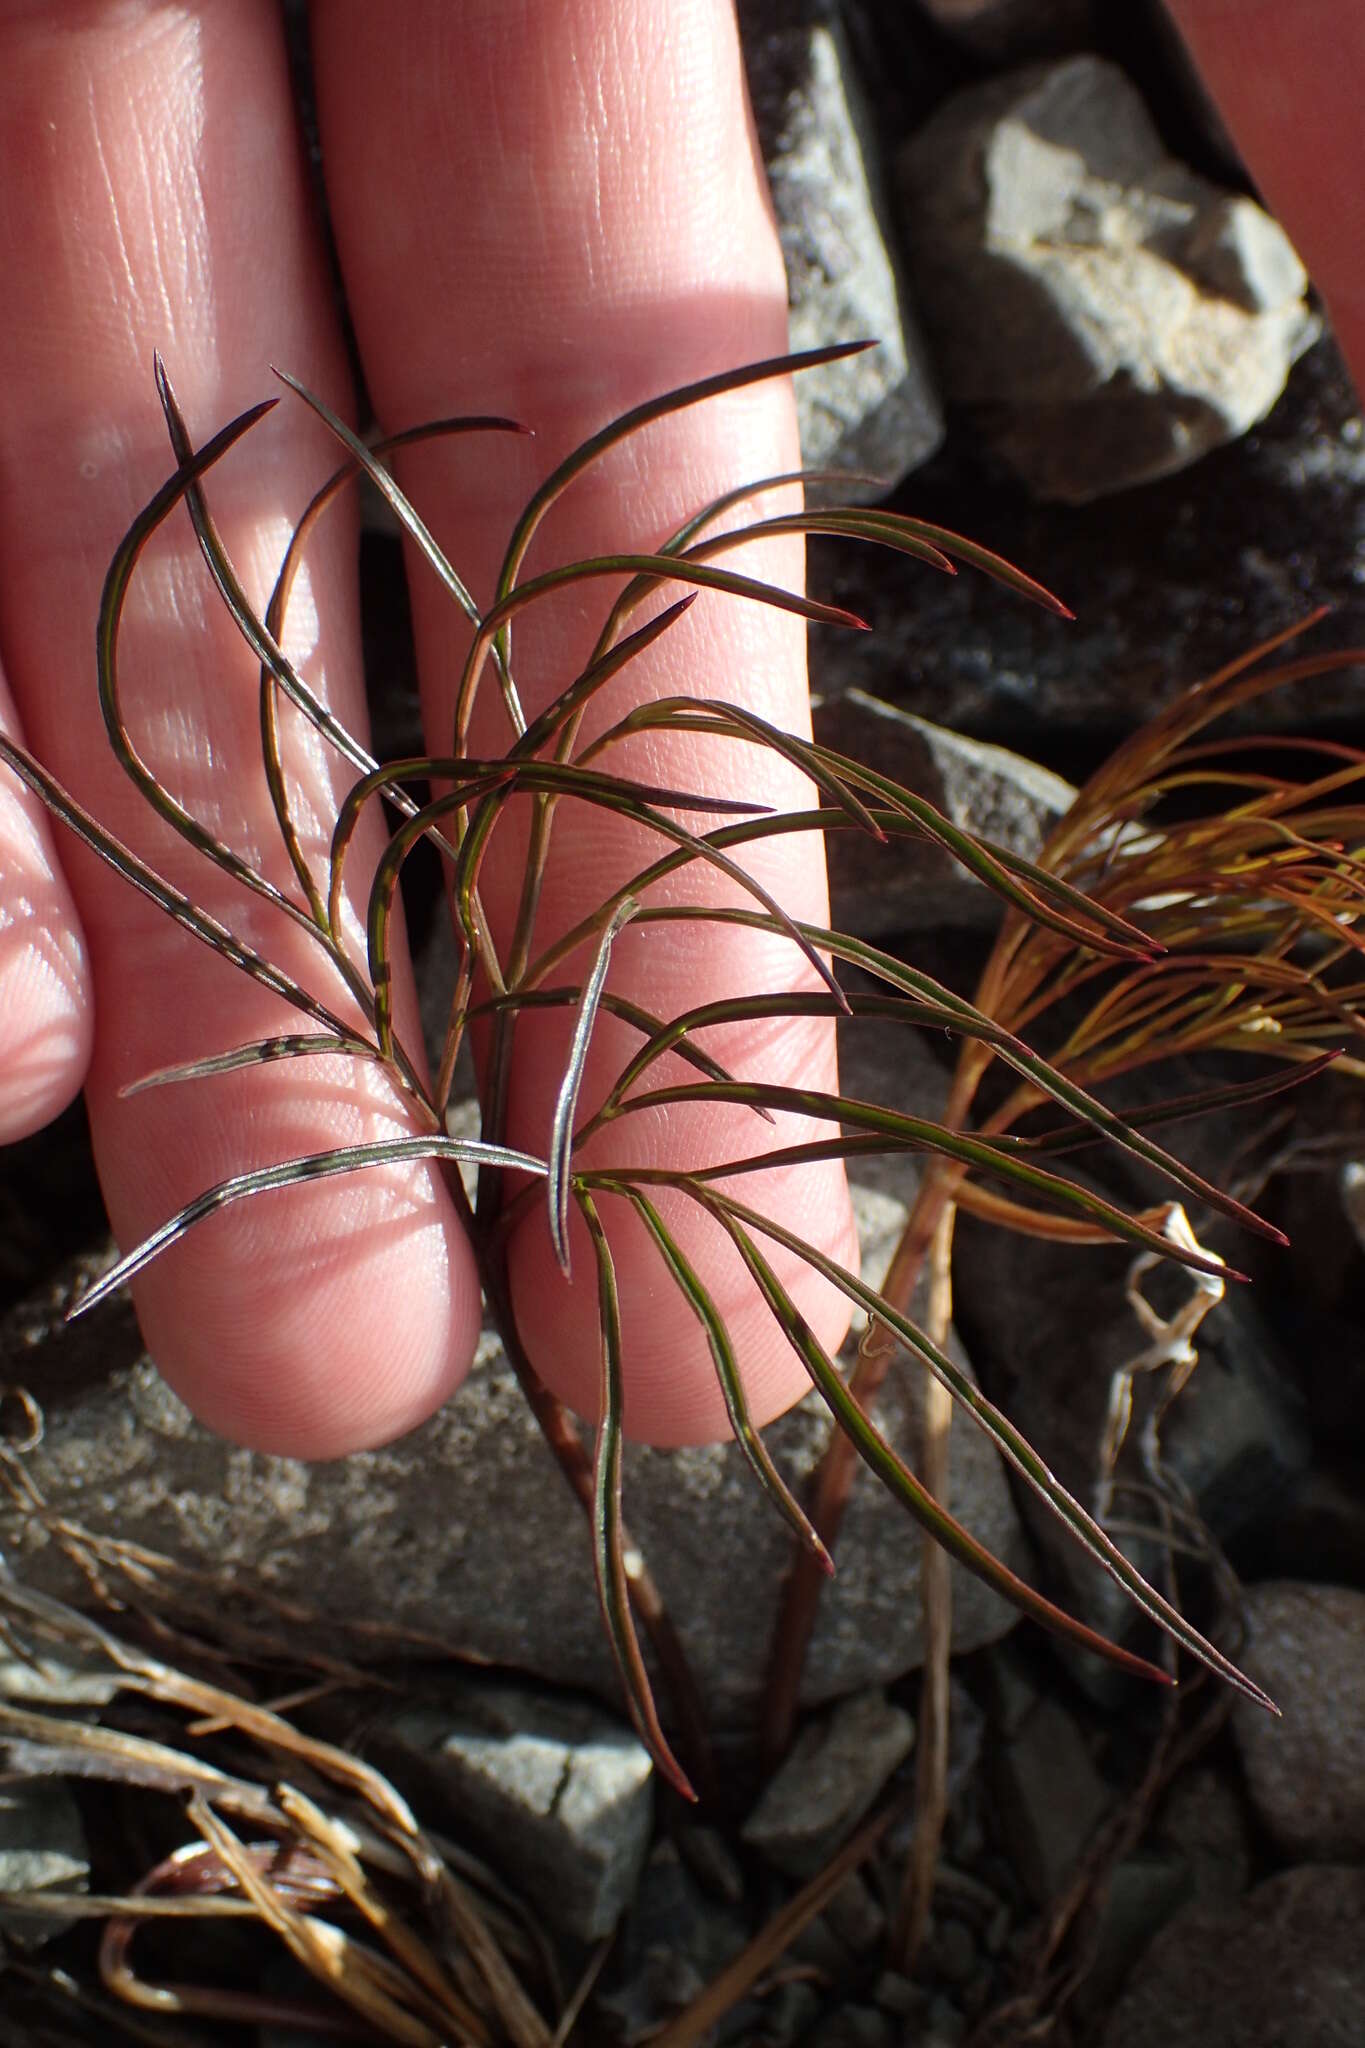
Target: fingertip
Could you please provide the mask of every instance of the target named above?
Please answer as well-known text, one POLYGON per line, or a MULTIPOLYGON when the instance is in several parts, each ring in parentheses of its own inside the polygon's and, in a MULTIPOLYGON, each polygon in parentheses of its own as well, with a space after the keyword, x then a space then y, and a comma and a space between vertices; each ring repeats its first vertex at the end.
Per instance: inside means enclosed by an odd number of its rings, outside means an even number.
POLYGON ((58 866, 38 802, 6 777, 0 791, 0 1143, 12 1142, 42 1128, 69 1104, 81 1086, 91 1057, 92 1009, 87 953, 76 913, 58 866))
POLYGON ((139 1319, 158 1370, 203 1425, 256 1452, 311 1461, 339 1458, 389 1443, 424 1424, 460 1386, 473 1359, 481 1324, 479 1283, 467 1241, 443 1190, 419 1169, 404 1186, 372 1189, 299 1188, 257 1199, 271 1213, 215 1219, 146 1274, 135 1289, 139 1319))

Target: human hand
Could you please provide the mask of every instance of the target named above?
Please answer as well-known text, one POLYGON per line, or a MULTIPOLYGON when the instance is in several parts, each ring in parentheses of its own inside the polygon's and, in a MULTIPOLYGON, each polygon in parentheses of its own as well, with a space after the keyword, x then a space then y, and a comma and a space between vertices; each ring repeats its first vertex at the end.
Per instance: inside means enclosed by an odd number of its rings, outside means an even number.
MULTIPOLYGON (((454 409, 505 410, 536 426, 538 440, 424 452, 404 474, 468 583, 486 594, 510 517, 554 460, 584 434, 644 395, 784 347, 786 295, 749 138, 733 27, 725 0, 527 0, 522 8, 418 0, 381 16, 358 0, 315 8, 315 56, 328 185, 351 309, 376 409, 391 426, 454 409)), ((335 314, 297 156, 277 14, 268 0, 180 7, 0 3, 0 251, 10 316, 0 330, 0 655, 31 747, 100 818, 264 950, 315 982, 317 956, 148 817, 108 754, 95 702, 90 642, 103 567, 129 520, 171 467, 148 370, 160 345, 198 439, 268 390, 275 360, 347 411, 335 314)), ((203 1186, 253 1165, 392 1131, 405 1116, 376 1075, 294 1062, 122 1100, 118 1090, 151 1069, 279 1027, 262 992, 203 954, 7 789, 0 793, 0 850, 9 921, 0 952, 0 1126, 11 1137, 45 1120, 87 1076, 97 1155, 116 1232, 130 1244, 203 1186)), ((206 1422, 260 1448, 327 1456, 395 1435, 433 1411, 463 1375, 478 1327, 478 1281, 456 1217, 434 1172, 363 1176, 263 1198, 208 1223, 138 1283, 138 1305, 154 1356, 206 1422)), ((1181 0, 1174 7, 1276 209, 1318 276, 1357 364, 1365 317, 1353 279, 1362 148, 1346 94, 1360 74, 1364 28, 1350 0, 1308 7, 1181 0)), ((130 720, 167 782, 235 844, 267 852, 274 841, 256 744, 253 669, 204 586, 187 523, 134 595, 123 645, 130 720)), ((795 461, 789 397, 769 390, 679 419, 572 496, 549 536, 559 556, 659 534, 716 490, 795 461)), ((769 612, 716 599, 698 607, 629 682, 639 692, 718 688, 799 729, 806 718, 800 627, 769 612)), ((675 1442, 724 1430, 721 1406, 698 1334, 637 1239, 623 1246, 632 1433, 675 1442)), ((288 526, 335 453, 292 403, 209 481, 215 514, 255 599, 265 596, 288 526)), ((549 1383, 583 1409, 595 1405, 597 1331, 590 1289, 565 1295, 539 1216, 519 1239, 514 1273, 526 1342, 549 1383)), ((309 555, 308 605, 295 604, 290 649, 353 728, 363 725, 349 530, 337 514, 309 555)), ((627 930, 613 969, 658 1011, 795 973, 789 948, 689 941, 685 953, 627 930)), ((700 1254, 736 1329, 756 1420, 780 1411, 806 1384, 770 1320, 713 1242, 700 1254)), ((637 856, 565 809, 545 917, 562 928, 637 856)), ((419 576, 413 594, 429 729, 439 747, 461 638, 447 601, 419 576)), ((591 600, 518 637, 518 679, 533 702, 574 673, 596 614, 591 600)), ((676 743, 636 771, 769 801, 792 801, 790 781, 757 782, 750 753, 681 758, 676 743)), ((837 1257, 851 1255, 847 1200, 835 1167, 767 1195, 837 1257)), ((543 1151, 560 1042, 523 1032, 511 1136, 543 1151)), ((815 1082, 833 1073, 827 1032, 790 1024, 778 1044, 724 1046, 727 1063, 815 1082)), ((812 846, 787 839, 763 873, 797 915, 821 918, 824 880, 812 846)), ((346 779, 334 762, 310 755, 303 779, 323 833, 346 779)), ((791 1283, 825 1341, 837 1341, 843 1309, 809 1273, 791 1283)), ((505 844, 489 865, 487 898, 505 930, 517 853, 505 844)), ((712 1118, 704 1133, 651 1130, 645 1142, 721 1149, 745 1138, 712 1118)), ((800 561, 770 545, 755 572, 792 583, 800 561)), ((505 737, 487 706, 483 745, 505 737)))
MULTIPOLYGON (((390 427, 453 411, 504 411, 535 426, 537 440, 484 439, 416 452, 404 474, 462 576, 486 600, 512 519, 538 480, 579 439, 643 397, 786 348, 784 277, 748 126, 737 41, 727 0, 530 0, 523 6, 331 0, 314 10, 315 71, 329 195, 351 311, 376 411, 390 427)), ((104 567, 130 519, 173 467, 149 374, 159 346, 198 441, 272 388, 271 361, 349 410, 333 301, 299 159, 277 7, 269 0, 107 5, 0 5, 0 249, 9 315, 0 334, 0 642, 23 739, 84 805, 198 901, 313 988, 320 958, 303 937, 158 825, 110 756, 96 703, 91 640, 104 567)), ((5 868, 13 915, 0 964, 0 1110, 9 1136, 45 1120, 85 1078, 97 1159, 116 1235, 132 1244, 199 1190, 246 1168, 407 1128, 405 1109, 376 1069, 295 1060, 123 1099, 119 1089, 154 1069, 289 1027, 289 1012, 185 936, 18 797, 6 781, 5 868)), ((138 1312, 157 1363, 205 1422, 261 1449, 327 1456, 392 1437, 432 1413, 465 1372, 480 1324, 475 1263, 437 1172, 377 1171, 256 1199, 208 1222, 137 1283, 138 1312)), ((187 520, 177 516, 132 588, 119 657, 129 726, 164 782, 227 842, 286 882, 260 765, 254 666, 207 587, 187 520)), ((656 540, 712 495, 798 461, 789 391, 771 386, 666 423, 576 488, 547 529, 551 560, 656 540)), ((725 1433, 724 1413, 700 1331, 644 1240, 612 1217, 626 1313, 629 1429, 663 1442, 725 1433)), ((798 730, 808 721, 799 621, 713 597, 620 679, 638 695, 717 689, 798 730)), ((255 603, 264 604, 289 527, 337 452, 292 398, 207 483, 212 509, 255 603)), ((613 978, 660 1014, 807 972, 789 943, 702 926, 679 948, 660 926, 619 940, 613 978)), ((558 1275, 541 1211, 523 1228, 511 1263, 522 1337, 548 1383, 584 1411, 595 1408, 599 1337, 591 1271, 570 1291, 558 1275)), ((290 609, 289 650, 353 731, 364 729, 353 574, 355 527, 329 513, 290 609)), ((564 930, 658 848, 564 804, 538 931, 564 930)), ((757 1422, 803 1392, 806 1378, 726 1245, 686 1226, 737 1339, 757 1422)), ((632 753, 626 772, 760 802, 790 803, 802 787, 770 755, 675 738, 632 753)), ((517 680, 531 714, 580 667, 606 603, 601 587, 517 631, 517 680)), ((420 567, 412 592, 429 734, 445 752, 464 623, 420 567)), ((564 1017, 521 1027, 509 1137, 543 1153, 563 1046, 564 1017)), ((768 1192, 785 1219, 846 1261, 856 1257, 842 1172, 833 1165, 768 1192)), ((829 1028, 794 1022, 757 1044, 714 1046, 732 1068, 760 1055, 770 1078, 832 1082, 829 1028)), ((820 850, 805 837, 767 850, 762 873, 795 914, 825 922, 820 850)), ((704 1124, 628 1133, 647 1155, 752 1149, 749 1111, 710 1111, 704 1124)), ((293 730, 320 848, 350 771, 293 730)), ((518 853, 504 828, 484 870, 483 899, 504 934, 515 911, 518 853)), ((796 1268, 792 1285, 822 1337, 837 1344, 847 1311, 824 1283, 796 1268)), ((771 545, 752 568, 774 582, 800 579, 800 547, 771 545)), ((474 744, 501 752, 509 735, 490 700, 474 744)), ((398 1002, 417 1041, 407 972, 398 1002)), ((357 874, 382 844, 375 817, 357 874)))

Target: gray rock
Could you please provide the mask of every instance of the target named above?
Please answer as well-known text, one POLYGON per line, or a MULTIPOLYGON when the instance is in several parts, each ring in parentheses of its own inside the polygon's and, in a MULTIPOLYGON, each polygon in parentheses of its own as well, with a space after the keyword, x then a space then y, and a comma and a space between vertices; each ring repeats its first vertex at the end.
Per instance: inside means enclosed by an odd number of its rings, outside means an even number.
POLYGON ((1254 1586, 1247 1594, 1248 1643, 1243 1653, 1245 1667, 1282 1709, 1280 1722, 1240 1700, 1235 1703, 1233 1726, 1250 1796, 1258 1818, 1285 1852, 1299 1861, 1365 1858, 1365 1720, 1361 1713, 1361 1681, 1365 1655, 1365 1593, 1346 1588, 1279 1581, 1254 1586))
MULTIPOLYGON (((1065 622, 967 569, 950 579, 879 549, 813 542, 810 588, 869 620, 872 633, 814 635, 811 668, 816 690, 828 698, 853 685, 937 721, 1058 762, 1057 748, 1083 743, 1088 761, 1151 717, 1185 687, 1326 603, 1333 615, 1294 651, 1318 653, 1365 643, 1365 419, 1338 348, 1324 341, 1299 360, 1280 405, 1254 432, 1175 476, 1081 509, 1032 501, 1012 478, 987 468, 961 435, 908 487, 904 509, 975 537, 1051 586, 1078 614, 1065 622)), ((1229 730, 1310 730, 1334 721, 1356 732, 1365 702, 1359 666, 1290 690, 1268 693, 1229 722, 1229 730)))
POLYGON ((779 1869, 799 1878, 811 1877, 821 1868, 871 1806, 914 1743, 914 1725, 907 1712, 889 1703, 880 1691, 870 1691, 841 1702, 826 1718, 806 1727, 767 1786, 743 1827, 743 1839, 779 1869))
POLYGON ((1252 201, 1220 190, 1170 159, 1138 95, 1116 66, 1083 55, 1006 76, 954 97, 904 149, 897 166, 912 269, 948 398, 974 409, 985 438, 1038 495, 1077 504, 1178 469, 1264 418, 1283 390, 1289 367, 1320 331, 1305 302, 1306 275, 1281 230, 1252 201))
POLYGON ((1365 1949, 1359 1934, 1365 1922, 1365 1869, 1308 1865, 1274 1876, 1238 1902, 1198 1906, 1180 1915, 1158 1935, 1101 2034, 1099 2048, 1211 2048, 1354 2048, 1365 2035, 1365 1949))
POLYGON ((1012 1860, 1034 1902, 1043 1908, 1057 1897, 1112 1803, 1112 1794, 1093 1764, 1079 1725, 1057 1701, 1042 1698, 1012 1738, 998 1747, 992 1763, 998 1809, 1012 1860))
MULTIPOLYGON (((867 471, 889 488, 936 450, 943 438, 942 409, 893 250, 880 156, 843 31, 834 20, 784 28, 749 40, 747 47, 753 102, 786 264, 793 351, 856 339, 875 339, 879 346, 858 358, 805 372, 796 382, 803 460, 809 466, 867 471)), ((860 495, 880 495, 875 485, 860 495)))
POLYGON ((1110 1875, 1095 1931, 1093 1953, 1077 1998, 1077 2013, 1087 2019, 1106 2010, 1155 1937, 1192 1894, 1190 1869, 1176 1852, 1149 1847, 1123 1859, 1110 1875))
POLYGON ((855 1955, 864 1954, 878 1947, 886 1932, 886 1916, 882 1905, 865 1879, 855 1871, 843 1883, 830 1901, 824 1916, 835 1935, 855 1955))
POLYGON ((423 1773, 458 1816, 458 1820, 518 1891, 536 1903, 554 1927, 583 1941, 596 1941, 613 1932, 638 1883, 649 1849, 652 1826, 652 1767, 648 1754, 628 1728, 590 1704, 524 1687, 474 1682, 454 1688, 441 1706, 408 1706, 387 1722, 378 1740, 385 1755, 391 1741, 422 1761, 423 1773))
POLYGON ((890 2021, 872 2006, 848 2005, 832 2013, 823 2023, 820 2030, 821 2048, 891 2048, 894 2037, 890 2021))
POLYGON ((53 1656, 35 1645, 34 1661, 0 1654, 0 1700, 31 1706, 102 1706, 108 1704, 120 1689, 120 1677, 93 1663, 86 1667, 53 1656))
POLYGON ((745 1919, 730 1906, 721 1906, 707 1898, 683 1864, 674 1843, 662 1840, 652 1849, 641 1885, 625 1919, 608 1985, 595 2001, 596 2008, 616 2021, 624 2037, 632 2040, 690 2004, 710 1982, 743 1948, 748 1935, 745 1919))
MULTIPOLYGON (((433 1421, 401 1442, 321 1467, 259 1455, 214 1439, 159 1380, 123 1307, 63 1329, 59 1288, 0 1330, 0 1377, 40 1389, 46 1408, 47 1434, 28 1466, 54 1507, 211 1571, 262 1578, 274 1592, 314 1610, 325 1642, 358 1622, 372 1653, 390 1626, 616 1702, 618 1686, 599 1621, 585 1523, 533 1421, 496 1337, 486 1332, 467 1384, 433 1421), (110 1358, 100 1348, 111 1327, 119 1344, 110 1358)), ((626 1457, 626 1510, 683 1639, 710 1712, 720 1726, 748 1720, 762 1692, 779 1589, 791 1560, 790 1538, 731 1444, 668 1453, 634 1446, 626 1457), (735 1559, 744 1561, 738 1598, 735 1559)), ((824 1596, 806 1674, 806 1705, 896 1677, 921 1661, 918 1529, 870 1477, 858 1479, 841 1543, 838 1578, 824 1596)), ((1014 1570, 1030 1569, 997 1456, 975 1428, 958 1428, 954 1443, 952 1508, 1014 1570)), ((896 1161, 861 1200, 866 1269, 883 1270, 916 1176, 896 1161)), ((70 1567, 9 1502, 0 1508, 0 1548, 34 1585, 72 1593, 70 1567)), ((812 1398, 768 1434, 775 1460, 799 1490, 818 1462, 830 1430, 812 1398)), ((955 1645, 963 1652, 1005 1632, 1015 1612, 968 1574, 955 1572, 955 1645)), ((883 1427, 914 1463, 923 1385, 909 1364, 889 1375, 879 1409, 883 1427)), ((887 1079, 900 1103, 942 1101, 942 1075, 903 1050, 887 1079)), ((854 1092, 882 1085, 851 1046, 847 1070, 854 1092)))
MULTIPOLYGON (((50 1890, 73 1891, 86 1889, 90 1866, 81 1815, 69 1787, 60 1779, 12 1779, 0 1784, 0 1892, 39 1893, 50 1890)), ((71 1922, 44 1914, 0 1909, 0 1934, 26 1946, 35 1946, 64 1930, 71 1922)))
POLYGON ((1158 1811, 1157 1840, 1177 1852, 1189 1873, 1194 1895, 1202 1903, 1228 1900, 1238 1896, 1248 1888, 1252 1869, 1251 1835, 1244 1804, 1225 1773, 1207 1765, 1198 1765, 1178 1776, 1158 1811))
MULTIPOLYGON (((1113 1374, 1148 1345, 1123 1291, 1132 1255, 1127 1247, 1072 1248, 988 1228, 963 1216, 956 1238, 955 1306, 987 1393, 1004 1408, 1071 1494, 1093 1510, 1101 1474, 1100 1452, 1113 1374)), ((1196 1335, 1200 1364, 1161 1424, 1160 1470, 1187 1499, 1221 1546, 1253 1539, 1258 1528, 1273 1525, 1278 1503, 1309 1462, 1311 1448, 1297 1396, 1270 1332, 1245 1287, 1229 1283, 1224 1300, 1209 1313, 1196 1335)), ((1125 1594, 1089 1560, 1030 1489, 1020 1489, 1021 1511, 1047 1558, 1052 1596, 1107 1634, 1131 1637, 1137 1617, 1125 1594)), ((1133 1416, 1117 1467, 1113 1511, 1125 1524, 1152 1528, 1154 1510, 1142 1492, 1128 1492, 1126 1483, 1147 1484, 1140 1449, 1146 1419, 1166 1382, 1164 1371, 1133 1378, 1133 1416)), ((1169 1265, 1142 1282, 1149 1303, 1168 1314, 1189 1294, 1190 1280, 1169 1265)), ((1102 1699, 1112 1699, 1116 1675, 1093 1658, 1061 1646, 1076 1675, 1102 1699)), ((1161 1568, 1157 1544, 1125 1535, 1120 1544, 1148 1576, 1161 1568)), ((1225 1257, 1234 1246, 1219 1240, 1225 1257)))
MULTIPOLYGON (((1076 789, 1062 777, 1009 750, 957 734, 855 689, 815 705, 815 733, 820 743, 866 763, 931 802, 952 824, 1027 858, 1035 858, 1046 835, 1073 803, 1076 789)), ((882 848, 852 828, 827 835, 833 921, 841 929, 872 938, 945 925, 989 929, 999 921, 1002 900, 949 854, 927 841, 899 839, 882 848)))

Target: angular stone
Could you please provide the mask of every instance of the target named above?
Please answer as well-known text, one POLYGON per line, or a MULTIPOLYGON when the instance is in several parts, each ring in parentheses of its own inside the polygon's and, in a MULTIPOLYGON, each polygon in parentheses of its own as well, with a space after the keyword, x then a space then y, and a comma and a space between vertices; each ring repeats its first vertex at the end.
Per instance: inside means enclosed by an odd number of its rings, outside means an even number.
POLYGON ((894 250, 880 155, 843 31, 834 21, 786 27, 747 38, 746 51, 754 109, 786 265, 793 351, 858 339, 876 340, 877 347, 856 358, 812 369, 795 380, 803 460, 807 466, 865 471, 882 481, 855 494, 878 496, 932 454, 943 439, 943 414, 894 250))
POLYGON ((1279 227, 1249 200, 1223 192, 1170 158, 1136 92, 1116 66, 1082 55, 1006 76, 953 97, 901 153, 897 170, 912 269, 949 399, 976 409, 978 429, 1037 495, 1078 504, 1183 467, 1262 419, 1282 392, 1290 366, 1320 331, 1305 302, 1306 274, 1279 227))
POLYGON ((905 1711, 889 1703, 879 1690, 843 1700, 828 1717, 804 1729, 743 1826, 743 1839, 778 1868, 800 1879, 816 1874, 869 1809, 914 1743, 914 1723, 905 1711))
MULTIPOLYGON (((1064 778, 1007 749, 964 737, 856 689, 815 705, 815 735, 822 744, 866 763, 935 805, 949 823, 1026 858, 1035 858, 1048 832, 1069 809, 1077 791, 1064 778)), ((947 852, 923 839, 896 839, 883 848, 852 827, 827 834, 833 922, 838 928, 874 939, 944 925, 989 929, 999 922, 1003 900, 947 852)))
POLYGON ((1194 1894, 1201 1903, 1235 1898, 1247 1889, 1252 1874, 1252 1841, 1247 1811, 1228 1774, 1202 1763, 1178 1776, 1160 1807, 1157 1819, 1157 1840, 1177 1852, 1189 1872, 1194 1894))
MULTIPOLYGON (((1063 621, 965 567, 951 579, 882 549, 825 541, 811 544, 810 588, 871 622, 869 634, 819 633, 812 638, 813 687, 827 699, 853 686, 948 726, 1088 771, 1107 749, 1167 705, 1179 691, 1327 603, 1332 616, 1281 658, 1361 645, 1365 635, 1365 419, 1339 349, 1327 339, 1299 359, 1280 404, 1255 431, 1178 474, 1082 508, 1033 501, 1012 478, 986 466, 960 433, 906 488, 902 509, 983 541, 1055 590, 1077 613, 1063 621)), ((1267 692, 1227 722, 1226 730, 1360 730, 1365 693, 1361 668, 1348 666, 1297 688, 1267 692)))
POLYGON ((1039 1701, 1012 1739, 1000 1747, 993 1760, 994 1785, 1012 1859, 1036 1905, 1043 1908, 1058 1896, 1114 1798, 1092 1762, 1079 1725, 1058 1702, 1046 1698, 1039 1701))
POLYGON ((1100 2035, 1099 2048, 1223 2048, 1347 2048, 1365 2038, 1365 1946, 1359 1937, 1365 1922, 1365 1868, 1307 1865, 1271 1877, 1240 1901, 1196 1906, 1177 1915, 1152 1944, 1100 2035))
MULTIPOLYGON (((85 1890, 90 1868, 82 1820, 75 1800, 65 1781, 51 1778, 0 1782, 0 1891, 20 1893, 85 1890)), ((23 1946, 35 1946, 64 1930, 70 1921, 20 1911, 0 1911, 0 1937, 11 1937, 23 1946)))
POLYGON ((1251 1800, 1259 1820, 1286 1854, 1301 1862, 1365 1858, 1365 1722, 1361 1713, 1362 1673, 1365 1669, 1365 1591, 1273 1580, 1247 1589, 1248 1642, 1243 1653, 1244 1668, 1274 1699, 1284 1718, 1277 1721, 1245 1699, 1234 1702, 1233 1726, 1251 1800))
POLYGON ((433 1784, 514 1887, 538 1904, 552 1925, 577 1939, 593 1942, 610 1934, 635 1891, 648 1853, 652 1829, 652 1766, 648 1754, 627 1727, 587 1703, 518 1686, 473 1682, 452 1689, 447 1703, 407 1707, 386 1724, 381 1742, 396 1741, 420 1759, 433 1784))

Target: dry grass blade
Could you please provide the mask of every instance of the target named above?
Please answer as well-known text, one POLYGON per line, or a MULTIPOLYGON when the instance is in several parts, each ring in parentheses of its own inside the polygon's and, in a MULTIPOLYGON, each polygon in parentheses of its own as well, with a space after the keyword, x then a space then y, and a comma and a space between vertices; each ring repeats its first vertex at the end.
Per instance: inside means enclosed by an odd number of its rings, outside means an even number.
POLYGON ((729 2011, 745 1997, 811 1921, 819 1915, 844 1882, 872 1854, 898 1810, 892 1804, 863 1823, 827 1866, 798 1893, 712 1982, 680 2017, 652 2036, 651 2048, 699 2048, 729 2011))
POLYGON ((224 1864, 265 1923, 311 1974, 378 2031, 381 2040, 402 2044, 402 2048, 442 2048, 452 2035, 462 2048, 482 2048, 463 2028, 451 2030, 411 2011, 399 1994, 406 1988, 401 1977, 372 1952, 362 1950, 335 1926, 292 1908, 262 1876, 234 1833, 203 1799, 195 1795, 187 1808, 190 1819, 224 1864))

